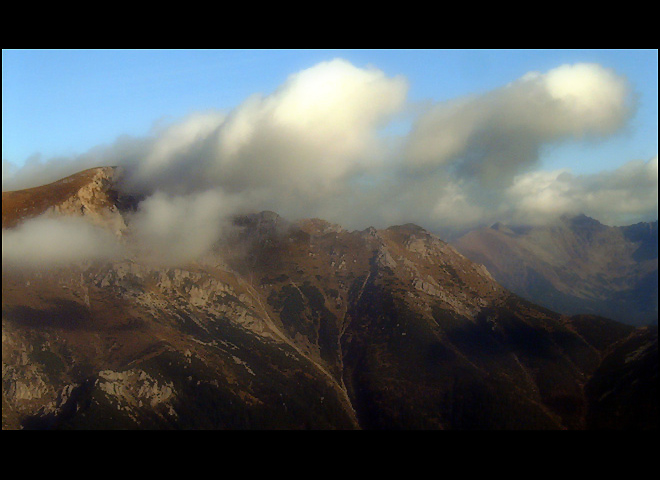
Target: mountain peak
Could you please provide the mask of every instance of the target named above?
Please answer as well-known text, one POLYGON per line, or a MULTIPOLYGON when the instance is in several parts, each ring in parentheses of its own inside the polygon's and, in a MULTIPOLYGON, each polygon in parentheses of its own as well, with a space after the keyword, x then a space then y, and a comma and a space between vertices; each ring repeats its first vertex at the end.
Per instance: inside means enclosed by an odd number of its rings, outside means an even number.
MULTIPOLYGON (((106 224, 110 217, 116 217, 118 213, 117 205, 118 193, 115 187, 115 182, 120 171, 116 166, 92 168, 82 171, 46 185, 15 191, 2 192, 2 228, 11 228, 28 219, 46 214, 80 215, 90 217, 95 223, 106 224)), ((112 218, 111 227, 117 234, 126 227, 121 218, 112 218)))
POLYGON ((425 229, 417 224, 411 223, 405 223, 407 224, 398 225, 389 227, 390 230, 396 230, 404 232, 415 233, 427 233, 425 229))
POLYGON ((505 224, 504 224, 500 222, 497 222, 491 226, 490 229, 503 233, 511 235, 515 234, 512 229, 505 224))
POLYGON ((298 222, 298 226, 305 232, 313 236, 324 235, 328 233, 337 233, 345 231, 344 228, 337 224, 335 224, 325 220, 317 218, 312 218, 310 219, 303 219, 298 222))
POLYGON ((597 220, 590 217, 582 213, 575 215, 563 215, 561 218, 562 221, 569 226, 575 228, 599 228, 605 226, 597 220))
POLYGON ((260 211, 262 212, 239 215, 235 215, 233 222, 236 226, 243 227, 249 231, 253 231, 259 234, 269 234, 276 233, 287 227, 290 224, 277 213, 270 211, 260 211))

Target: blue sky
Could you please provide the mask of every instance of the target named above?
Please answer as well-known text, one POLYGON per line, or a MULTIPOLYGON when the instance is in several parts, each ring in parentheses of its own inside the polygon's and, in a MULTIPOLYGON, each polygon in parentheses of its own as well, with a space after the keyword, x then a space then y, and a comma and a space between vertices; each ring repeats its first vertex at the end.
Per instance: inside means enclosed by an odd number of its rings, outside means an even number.
POLYGON ((175 121, 193 112, 212 109, 231 110, 253 93, 271 94, 290 75, 336 57, 342 58, 361 68, 372 64, 389 76, 403 75, 409 83, 408 100, 414 102, 449 100, 466 95, 483 93, 499 88, 531 71, 545 72, 561 65, 581 62, 596 63, 614 70, 628 79, 637 95, 638 109, 626 127, 611 137, 597 142, 570 141, 549 149, 540 157, 545 168, 570 168, 577 174, 612 169, 632 159, 646 160, 657 154, 658 84, 658 55, 656 50, 292 50, 3 50, 2 61, 2 129, 3 159, 19 166, 30 156, 40 154, 42 159, 80 154, 98 145, 110 144, 121 135, 145 136, 156 122, 175 121))

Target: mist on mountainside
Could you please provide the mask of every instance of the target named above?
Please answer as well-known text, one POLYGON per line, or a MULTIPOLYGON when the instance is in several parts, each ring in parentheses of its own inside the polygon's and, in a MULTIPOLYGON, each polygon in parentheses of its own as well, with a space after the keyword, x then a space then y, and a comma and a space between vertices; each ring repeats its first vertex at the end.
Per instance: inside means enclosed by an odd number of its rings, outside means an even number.
MULTIPOLYGON (((113 169, 104 168, 81 172, 46 190, 51 191, 88 179, 61 204, 46 206, 46 211, 9 229, 10 233, 54 215, 91 224, 98 220, 108 234, 112 225, 125 255, 35 268, 3 268, 3 429, 430 429, 434 430, 575 429, 609 428, 643 430, 657 428, 657 329, 639 329, 592 315, 564 316, 536 305, 504 289, 482 265, 473 262, 424 228, 412 224, 353 232, 319 218, 292 222, 270 211, 236 216, 219 249, 184 264, 180 259, 167 264, 136 253, 131 230, 132 204, 112 195, 112 183, 104 184, 113 169)), ((182 231, 178 241, 194 231, 182 231)))

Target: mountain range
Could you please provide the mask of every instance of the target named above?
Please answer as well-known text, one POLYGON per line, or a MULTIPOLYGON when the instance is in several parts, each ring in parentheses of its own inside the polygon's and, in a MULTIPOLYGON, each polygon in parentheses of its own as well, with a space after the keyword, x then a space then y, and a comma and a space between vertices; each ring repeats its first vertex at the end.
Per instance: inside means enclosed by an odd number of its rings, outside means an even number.
POLYGON ((658 222, 644 222, 622 227, 607 226, 584 215, 562 216, 556 224, 545 226, 509 226, 499 223, 492 226, 471 231, 451 243, 461 252, 473 260, 485 265, 495 279, 508 289, 540 305, 565 314, 591 313, 634 325, 657 324, 658 318, 658 222))
MULTIPOLYGON (((229 232, 198 260, 173 265, 147 261, 127 248, 122 255, 23 269, 3 262, 2 289, 3 429, 165 429, 512 430, 657 429, 658 372, 657 325, 635 326, 586 312, 560 314, 504 287, 485 266, 419 226, 411 224, 351 231, 321 219, 288 220, 271 211, 233 215, 229 232)), ((2 194, 3 236, 38 218, 79 218, 111 233, 121 244, 130 246, 135 212, 140 210, 140 196, 122 194, 115 167, 86 170, 49 185, 2 194)), ((657 285, 657 226, 656 222, 656 279, 657 285)))

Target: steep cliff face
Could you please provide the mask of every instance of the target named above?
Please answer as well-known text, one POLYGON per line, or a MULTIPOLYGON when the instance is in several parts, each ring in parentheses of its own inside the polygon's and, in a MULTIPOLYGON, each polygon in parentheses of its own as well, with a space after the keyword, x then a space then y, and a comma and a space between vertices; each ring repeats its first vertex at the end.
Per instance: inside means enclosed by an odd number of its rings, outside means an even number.
POLYGON ((638 224, 626 227, 609 227, 585 216, 564 217, 559 224, 549 227, 508 227, 500 224, 470 232, 453 243, 457 249, 470 258, 485 265, 497 281, 507 288, 536 303, 566 314, 592 313, 635 325, 657 323, 658 259, 657 222, 638 224))
MULTIPOLYGON (((89 262, 49 269, 3 270, 2 284, 3 360, 3 428, 23 428, 450 429, 586 428, 591 399, 584 388, 612 347, 635 332, 633 327, 590 317, 568 318, 525 301, 500 286, 483 266, 474 263, 434 235, 414 225, 351 232, 319 219, 290 222, 271 212, 236 217, 233 234, 216 245, 212 253, 194 262, 164 267, 135 258, 89 262)), ((68 200, 57 197, 52 214, 100 213, 102 192, 112 192, 95 173, 88 176, 89 187, 76 186, 68 200)), ((116 202, 104 205, 111 214, 123 215, 116 202)))

